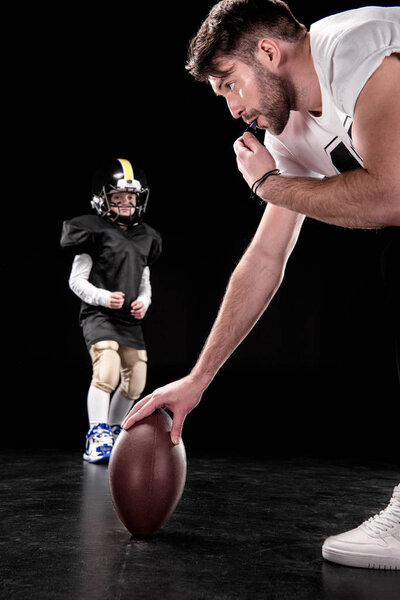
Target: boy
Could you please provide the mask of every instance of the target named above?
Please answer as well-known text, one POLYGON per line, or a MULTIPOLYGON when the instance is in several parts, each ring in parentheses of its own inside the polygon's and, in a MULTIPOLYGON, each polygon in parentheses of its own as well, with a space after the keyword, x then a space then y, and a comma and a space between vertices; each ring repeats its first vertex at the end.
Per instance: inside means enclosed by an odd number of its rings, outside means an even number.
POLYGON ((86 345, 92 361, 93 375, 87 398, 89 426, 83 459, 91 463, 108 462, 115 439, 121 429, 120 425, 135 400, 139 398, 145 386, 147 370, 147 354, 141 324, 151 301, 151 288, 149 267, 161 254, 161 238, 158 232, 143 222, 149 194, 144 175, 134 173, 131 162, 126 159, 117 159, 112 161, 96 174, 93 181, 93 196, 91 204, 97 214, 83 215, 64 222, 60 246, 72 250, 75 255, 69 280, 70 289, 81 299, 80 321, 86 345))

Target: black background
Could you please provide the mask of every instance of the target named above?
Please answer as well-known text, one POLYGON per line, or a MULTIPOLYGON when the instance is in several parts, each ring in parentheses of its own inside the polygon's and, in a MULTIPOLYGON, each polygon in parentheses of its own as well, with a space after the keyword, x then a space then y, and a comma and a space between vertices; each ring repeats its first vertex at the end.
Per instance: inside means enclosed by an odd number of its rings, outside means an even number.
MULTIPOLYGON (((13 131, 7 152, 16 173, 11 183, 12 203, 3 208, 3 326, 6 340, 4 381, 3 446, 81 448, 87 428, 86 394, 91 374, 90 362, 78 324, 79 301, 67 287, 71 259, 59 246, 62 220, 90 211, 92 169, 106 157, 127 157, 145 169, 151 188, 147 220, 163 236, 163 255, 152 270, 153 300, 144 327, 150 359, 147 392, 189 372, 208 334, 232 270, 251 239, 263 209, 249 198, 248 189, 237 170, 232 144, 242 132, 244 123, 232 120, 222 99, 216 99, 207 85, 195 82, 185 71, 187 46, 213 2, 198 1, 191 3, 125 3, 84 5, 85 14, 71 3, 24 15, 23 28, 18 21, 11 23, 24 52, 10 55, 10 110, 4 113, 13 131)), ((197 409, 187 419, 183 434, 187 449, 222 452, 364 456, 394 460, 398 446, 399 388, 394 355, 393 328, 381 272, 380 253, 386 232, 341 229, 308 219, 288 266, 284 282, 266 314, 214 380, 197 409)), ((360 6, 364 3, 341 2, 318 7, 292 1, 292 12, 307 26, 325 15, 360 6)))

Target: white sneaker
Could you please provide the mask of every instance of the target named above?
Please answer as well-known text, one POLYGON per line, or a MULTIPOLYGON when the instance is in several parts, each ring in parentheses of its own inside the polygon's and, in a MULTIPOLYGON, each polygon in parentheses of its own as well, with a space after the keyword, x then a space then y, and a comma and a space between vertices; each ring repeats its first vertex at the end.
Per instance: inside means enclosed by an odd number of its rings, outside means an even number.
POLYGON ((111 429, 106 423, 100 423, 91 428, 86 435, 86 446, 83 458, 87 462, 92 463, 107 462, 110 457, 114 441, 111 429))
POLYGON ((385 509, 356 528, 341 534, 327 538, 322 546, 322 556, 327 560, 346 566, 375 569, 400 570, 400 483, 394 490, 390 503, 385 509))

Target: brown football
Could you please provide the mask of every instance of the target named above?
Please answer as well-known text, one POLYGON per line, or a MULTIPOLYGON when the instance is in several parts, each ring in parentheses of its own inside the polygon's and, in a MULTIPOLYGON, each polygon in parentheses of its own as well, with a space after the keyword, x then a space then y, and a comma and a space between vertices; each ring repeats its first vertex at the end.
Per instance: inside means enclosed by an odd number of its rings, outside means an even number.
POLYGON ((120 432, 113 449, 108 467, 111 497, 118 516, 129 532, 135 537, 148 537, 155 533, 173 513, 182 495, 185 486, 187 465, 185 448, 182 441, 176 446, 172 444, 170 437, 172 421, 167 412, 158 408, 152 415, 136 423, 129 430, 120 432))

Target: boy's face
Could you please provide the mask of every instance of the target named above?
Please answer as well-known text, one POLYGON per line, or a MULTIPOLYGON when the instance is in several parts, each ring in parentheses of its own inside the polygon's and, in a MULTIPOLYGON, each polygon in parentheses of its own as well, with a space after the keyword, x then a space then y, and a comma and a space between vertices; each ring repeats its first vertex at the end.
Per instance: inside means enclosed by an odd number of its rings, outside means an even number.
POLYGON ((133 215, 136 209, 137 196, 133 193, 127 192, 115 192, 110 197, 110 209, 113 213, 128 217, 133 215))

